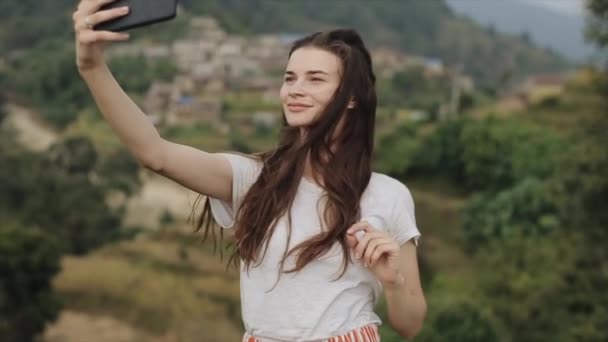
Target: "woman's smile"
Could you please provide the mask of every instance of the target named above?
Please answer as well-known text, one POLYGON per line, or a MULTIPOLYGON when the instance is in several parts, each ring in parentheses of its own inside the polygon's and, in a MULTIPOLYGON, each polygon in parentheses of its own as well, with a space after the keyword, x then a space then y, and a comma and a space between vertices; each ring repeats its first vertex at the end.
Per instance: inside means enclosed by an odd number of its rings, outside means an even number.
POLYGON ((304 111, 312 107, 311 105, 307 105, 298 103, 290 103, 292 104, 288 104, 287 106, 290 112, 295 113, 303 112, 304 111))

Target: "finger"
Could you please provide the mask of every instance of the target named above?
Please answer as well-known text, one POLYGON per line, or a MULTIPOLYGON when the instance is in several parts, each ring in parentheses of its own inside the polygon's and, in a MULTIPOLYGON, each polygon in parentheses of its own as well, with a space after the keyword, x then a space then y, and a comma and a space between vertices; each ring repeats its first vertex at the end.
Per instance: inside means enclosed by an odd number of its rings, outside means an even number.
POLYGON ((364 254, 362 258, 362 260, 367 267, 369 267, 372 263, 372 259, 373 255, 378 248, 382 245, 391 242, 386 239, 382 238, 380 238, 372 240, 366 249, 364 254))
POLYGON ((346 238, 347 246, 352 249, 353 248, 357 245, 358 241, 356 237, 352 235, 348 235, 347 233, 346 238))
POLYGON ((347 234, 349 234, 353 235, 355 232, 360 231, 365 231, 366 222, 358 222, 354 224, 347 230, 347 234))
POLYGON ((92 14, 96 12, 102 7, 107 4, 117 1, 118 0, 84 0, 82 1, 81 1, 77 9, 81 17, 87 16, 92 14))
MULTIPOLYGON (((102 22, 106 21, 126 15, 130 12, 128 6, 119 7, 110 9, 97 12, 97 10, 92 11, 86 10, 79 10, 73 14, 74 28, 76 32, 88 29, 92 29, 96 25, 102 22)), ((112 0, 108 2, 115 1, 116 0, 112 0)))
POLYGON ((358 259, 362 258, 364 254, 366 249, 368 248, 368 244, 373 240, 383 238, 385 237, 382 234, 378 233, 368 233, 360 240, 359 240, 355 248, 355 258, 358 259))
POLYGON ((374 267, 378 261, 383 255, 388 254, 397 250, 398 248, 396 250, 394 243, 390 242, 388 242, 378 246, 375 250, 370 259, 370 267, 374 267))
MULTIPOLYGON (((104 21, 108 20, 107 15, 100 17, 97 16, 100 7, 117 0, 83 0, 79 5, 78 9, 73 13, 74 30, 76 31, 88 29, 92 29, 94 25, 104 21), (87 25, 86 20, 88 20, 92 25, 87 25), (88 17, 90 19, 85 19, 88 17)), ((109 18, 112 18, 127 14, 124 9, 117 11, 120 13, 109 18)), ((107 10, 101 11, 99 13, 114 10, 114 9, 107 10)))
POLYGON ((83 44, 89 44, 97 42, 108 41, 125 41, 129 39, 129 33, 122 33, 106 31, 100 31, 86 30, 79 33, 78 41, 83 44))
POLYGON ((129 13, 129 9, 126 5, 122 7, 120 7, 107 10, 100 11, 86 17, 82 19, 81 27, 83 27, 87 29, 91 29, 98 24, 120 17, 127 15, 129 13), (90 26, 87 25, 87 19, 89 22, 90 26))
POLYGON ((348 234, 354 234, 358 231, 362 231, 367 232, 375 231, 379 230, 377 229, 367 221, 361 221, 352 225, 347 231, 348 234))

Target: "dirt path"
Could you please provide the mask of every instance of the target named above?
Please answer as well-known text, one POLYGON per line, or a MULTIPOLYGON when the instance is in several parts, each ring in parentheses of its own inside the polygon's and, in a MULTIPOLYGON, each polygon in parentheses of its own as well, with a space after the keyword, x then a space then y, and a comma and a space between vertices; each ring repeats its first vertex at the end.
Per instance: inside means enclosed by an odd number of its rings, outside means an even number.
POLYGON ((91 342, 130 342, 143 341, 156 342, 173 341, 169 338, 160 338, 151 336, 111 317, 103 316, 94 316, 79 312, 71 311, 66 310, 62 312, 56 322, 47 328, 42 338, 42 342, 80 342, 84 341, 91 342))
MULTIPOLYGON (((154 229, 159 227, 159 217, 166 211, 170 212, 176 220, 181 221, 186 220, 191 212, 192 206, 197 197, 196 193, 164 177, 145 170, 142 173, 143 185, 141 191, 135 196, 128 199, 127 210, 124 222, 126 225, 135 224, 154 229)), ((195 213, 199 214, 202 209, 202 202, 195 213)))
POLYGON ((4 123, 12 127, 17 131, 17 135, 19 142, 31 149, 37 151, 46 150, 53 142, 57 140, 58 136, 52 129, 39 121, 33 112, 26 108, 13 104, 7 104, 6 107, 7 116, 4 123))
MULTIPOLYGON (((128 200, 128 212, 125 219, 125 224, 136 224, 153 228, 158 227, 158 219, 166 209, 178 219, 186 219, 196 198, 196 194, 170 180, 147 171, 142 170, 144 182, 141 192, 128 200)), ((7 116, 4 123, 16 130, 18 141, 28 148, 37 151, 42 151, 59 139, 59 135, 45 124, 41 122, 31 110, 14 104, 6 104, 7 116)))

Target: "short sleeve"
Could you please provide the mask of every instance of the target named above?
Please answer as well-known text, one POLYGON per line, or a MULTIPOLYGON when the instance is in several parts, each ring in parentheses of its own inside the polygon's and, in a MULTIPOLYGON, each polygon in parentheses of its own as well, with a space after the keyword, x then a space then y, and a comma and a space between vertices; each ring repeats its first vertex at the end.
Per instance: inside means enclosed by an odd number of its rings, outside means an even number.
POLYGON ((411 239, 413 239, 414 244, 418 247, 418 241, 421 235, 416 225, 414 201, 409 190, 406 186, 399 182, 396 188, 391 209, 389 216, 388 229, 398 243, 402 245, 411 239))
POLYGON ((227 159, 231 165, 233 177, 232 178, 232 203, 227 202, 213 197, 209 197, 211 212, 218 224, 223 228, 233 228, 235 221, 235 216, 239 208, 244 197, 249 189, 258 178, 262 168, 261 162, 253 158, 241 155, 228 153, 216 153, 227 159))

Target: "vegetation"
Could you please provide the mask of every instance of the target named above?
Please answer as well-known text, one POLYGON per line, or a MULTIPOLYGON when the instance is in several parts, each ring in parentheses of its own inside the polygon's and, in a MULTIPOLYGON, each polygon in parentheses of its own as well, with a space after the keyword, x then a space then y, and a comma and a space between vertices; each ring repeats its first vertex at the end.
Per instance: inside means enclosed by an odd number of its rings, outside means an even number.
POLYGON ((563 59, 552 52, 534 47, 520 37, 512 37, 481 29, 467 19, 456 17, 441 0, 417 1, 418 0, 370 2, 360 0, 345 2, 328 2, 317 0, 302 2, 231 0, 196 1, 184 0, 184 6, 196 14, 209 14, 219 18, 221 22, 229 31, 243 34, 263 32, 312 32, 333 27, 353 27, 360 31, 370 44, 397 47, 412 54, 433 57, 440 57, 448 65, 463 64, 465 73, 471 75, 484 87, 493 88, 502 81, 531 71, 554 70, 562 68, 566 65, 563 59))
MULTIPOLYGON (((295 2, 253 0, 207 0, 203 1, 183 0, 180 4, 188 11, 162 27, 150 27, 137 31, 134 38, 145 40, 169 41, 186 33, 188 15, 211 15, 219 19, 229 33, 250 34, 265 32, 311 32, 336 26, 353 27, 359 30, 371 45, 396 47, 411 54, 442 58, 447 65, 463 64, 465 73, 471 75, 485 88, 494 88, 501 82, 527 73, 561 69, 567 64, 562 58, 547 50, 535 47, 521 37, 504 35, 488 29, 481 29, 469 20, 455 16, 441 0, 416 1, 386 1, 370 3, 362 0, 343 2, 327 2, 319 0, 295 2)), ((56 37, 59 42, 71 39, 71 15, 74 5, 73 1, 27 0, 0 5, 0 54, 44 44, 50 37, 56 37), (27 24, 23 25, 23 18, 27 16, 27 24)))
POLYGON ((224 341, 238 340, 242 335, 243 328, 240 318, 238 272, 234 268, 227 272, 224 263, 218 258, 213 258, 211 246, 201 246, 190 234, 177 232, 174 225, 170 231, 147 234, 146 238, 118 243, 99 249, 83 258, 68 257, 64 259, 64 269, 54 280, 55 288, 67 307, 92 314, 110 312, 115 317, 141 330, 157 336, 174 335, 178 341, 199 341, 201 336, 205 336, 211 340, 224 341))
MULTIPOLYGON (((58 313, 59 305, 58 297, 51 287, 51 279, 59 270, 60 251, 56 239, 51 235, 39 229, 32 227, 25 227, 18 222, 3 220, 0 230, 0 271, 2 275, 0 286, 0 338, 4 341, 31 341, 44 328, 46 321, 54 319, 58 313)), ((4 208, 2 217, 6 219, 4 208)))
MULTIPOLYGON (((604 69, 588 68, 583 77, 566 85, 564 93, 542 100, 520 114, 474 116, 465 110, 460 118, 442 121, 434 117, 415 123, 400 120, 395 113, 401 108, 419 108, 436 113, 450 95, 445 80, 422 77, 420 70, 404 70, 388 80, 378 80, 383 108, 378 112, 383 132, 378 138, 374 169, 402 180, 412 189, 423 240, 419 251, 424 286, 430 310, 424 329, 415 341, 600 341, 608 338, 608 297, 604 296, 608 281, 608 207, 608 76, 604 69)), ((0 71, 0 106, 9 99, 32 105, 53 125, 63 129, 61 139, 43 152, 31 152, 18 144, 13 132, 3 127, 0 136, 0 205, 0 341, 33 341, 48 323, 56 319, 62 307, 86 313, 110 315, 153 336, 182 341, 200 340, 201 333, 215 340, 237 340, 242 330, 236 270, 225 271, 223 262, 212 256, 210 245, 201 246, 189 232, 181 231, 183 222, 168 211, 161 217, 163 229, 130 239, 138 230, 122 225, 126 204, 109 200, 117 193, 126 198, 136 195, 142 184, 138 177, 140 167, 99 118, 91 98, 74 69, 73 52, 66 42, 65 26, 73 3, 28 0, 0 5, 0 52, 10 52, 9 68, 0 71), (19 14, 41 19, 16 31, 19 14), (57 40, 42 40, 40 32, 57 33, 57 40)), ((541 65, 561 66, 559 59, 514 39, 473 29, 465 20, 453 18, 440 1, 402 1, 389 7, 356 1, 351 8, 337 2, 323 5, 331 9, 320 13, 316 1, 295 3, 287 5, 277 1, 182 1, 192 13, 216 14, 232 32, 303 31, 328 27, 328 22, 359 27, 375 44, 384 43, 410 48, 416 53, 444 56, 447 62, 476 61, 464 68, 494 88, 508 76, 513 66, 501 61, 502 56, 516 61, 518 70, 534 70, 541 65), (461 39, 450 39, 455 31, 461 39)), ((161 132, 167 139, 213 150, 231 149, 246 152, 269 148, 276 137, 276 129, 248 124, 238 112, 267 109, 270 104, 231 95, 224 98, 228 111, 225 119, 235 128, 228 135, 207 124, 166 128, 161 132)), ((145 64, 132 57, 112 61, 118 80, 139 97, 154 79, 171 79, 176 70, 168 61, 145 64)), ((590 18, 589 35, 599 46, 608 47, 606 1, 592 0, 587 3, 594 15, 590 18)), ((391 342, 403 340, 385 323, 381 328, 382 340, 391 342)), ((382 301, 377 309, 386 323, 386 306, 382 301)), ((141 39, 149 39, 155 30, 141 31, 141 39)), ((470 94, 470 107, 484 94, 470 94)), ((0 124, 6 114, 0 110, 0 124)))
MULTIPOLYGON (((518 121, 494 118, 478 121, 464 119, 446 122, 425 137, 415 128, 402 128, 394 134, 403 134, 416 140, 404 155, 410 162, 388 164, 388 171, 405 179, 442 175, 471 194, 468 204, 463 208, 462 247, 469 256, 477 276, 468 291, 470 298, 466 305, 446 301, 435 306, 419 340, 448 341, 478 341, 493 340, 516 341, 599 341, 607 338, 607 303, 603 292, 608 282, 608 273, 603 265, 607 262, 608 190, 606 174, 608 167, 607 137, 608 121, 608 76, 604 70, 592 70, 592 86, 586 94, 579 93, 580 85, 570 85, 567 92, 550 105, 537 108, 543 115, 536 118, 518 117, 518 121), (562 121, 561 115, 577 115, 580 124, 565 131, 561 124, 540 127, 530 122, 562 121), (587 99, 590 93, 594 98, 573 111, 570 103, 574 97, 587 99)), ((608 45, 604 30, 608 8, 603 1, 590 1, 589 6, 596 14, 589 30, 601 46, 608 45)), ((446 291, 454 291, 454 287, 441 286, 436 278, 428 293, 431 299, 451 296, 446 291)), ((388 155, 398 152, 406 143, 400 142, 393 151, 382 151, 388 155)))
POLYGON ((111 208, 106 204, 106 196, 111 192, 133 193, 138 187, 137 174, 132 162, 117 162, 110 156, 99 161, 95 148, 86 137, 68 138, 50 147, 47 151, 36 153, 25 150, 16 143, 10 131, 4 129, 0 137, 0 162, 3 166, 0 170, 0 211, 3 221, 0 227, 0 267, 2 278, 0 285, 0 339, 4 341, 31 341, 44 327, 46 321, 56 318, 59 302, 50 285, 52 277, 59 271, 59 259, 65 253, 81 255, 106 243, 129 236, 128 230, 122 230, 120 222, 124 211, 123 207, 111 208), (94 174, 99 183, 91 181, 94 174))
MULTIPOLYGON (((83 86, 83 82, 75 67, 73 43, 56 40, 50 40, 42 43, 24 53, 22 57, 13 62, 8 77, 14 92, 19 95, 17 100, 31 104, 42 113, 47 121, 56 127, 62 129, 74 121, 83 110, 94 108, 94 102, 87 88, 83 86)), ((114 58, 110 62, 116 78, 123 86, 126 91, 135 94, 143 94, 149 87, 153 80, 164 81, 172 80, 177 68, 170 61, 160 60, 152 62, 135 56, 114 58)))

